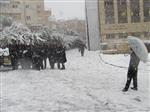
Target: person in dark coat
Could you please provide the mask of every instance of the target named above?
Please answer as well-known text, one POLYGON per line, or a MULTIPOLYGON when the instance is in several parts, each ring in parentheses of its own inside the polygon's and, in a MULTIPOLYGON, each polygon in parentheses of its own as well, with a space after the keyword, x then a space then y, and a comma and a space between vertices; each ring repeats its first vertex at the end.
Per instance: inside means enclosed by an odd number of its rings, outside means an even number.
POLYGON ((41 56, 36 52, 34 52, 32 57, 33 69, 39 70, 43 69, 43 60, 41 56))
POLYGON ((64 47, 61 45, 57 47, 56 50, 57 63, 58 69, 65 69, 65 64, 67 61, 66 56, 65 47, 64 47), (62 65, 62 67, 59 66, 62 65))
POLYGON ((0 66, 3 65, 4 61, 3 56, 3 50, 0 46, 0 66))
POLYGON ((4 62, 3 56, 0 56, 0 66, 2 66, 4 62))
POLYGON ((32 63, 32 57, 33 53, 29 47, 28 49, 23 51, 22 55, 22 59, 21 57, 20 61, 22 69, 31 69, 32 63))
POLYGON ((127 74, 127 79, 125 87, 122 91, 124 92, 128 91, 128 89, 130 85, 132 78, 133 80, 133 87, 131 87, 131 89, 136 90, 138 90, 137 79, 138 67, 140 60, 139 58, 131 48, 130 61, 129 66, 127 74))
POLYGON ((18 58, 19 60, 18 52, 18 48, 16 44, 12 44, 14 45, 8 45, 10 53, 11 64, 12 66, 12 70, 14 70, 18 69, 18 58))
POLYGON ((67 61, 65 48, 64 46, 62 49, 61 55, 62 57, 61 56, 61 61, 60 61, 62 65, 62 68, 60 69, 65 69, 65 64, 67 61))
POLYGON ((51 69, 54 69, 54 64, 55 66, 56 58, 55 60, 56 56, 55 45, 54 44, 50 44, 48 47, 48 56, 49 62, 51 69))
POLYGON ((46 62, 48 55, 48 47, 44 42, 42 45, 38 46, 38 50, 36 47, 36 50, 40 56, 41 56, 43 60, 42 62, 43 66, 42 64, 44 70, 45 68, 46 70, 47 64, 47 62, 46 62))
POLYGON ((86 46, 85 44, 81 44, 81 46, 80 44, 78 50, 79 48, 79 52, 81 52, 81 56, 84 56, 84 53, 86 46))
POLYGON ((60 46, 57 46, 55 50, 56 54, 55 57, 57 64, 58 69, 60 69, 60 65, 61 61, 60 63, 61 59, 61 50, 62 50, 60 46))
POLYGON ((46 69, 47 67, 47 60, 46 62, 48 55, 48 46, 44 44, 43 47, 43 51, 42 49, 43 57, 42 55, 43 61, 44 65, 43 63, 43 68, 46 69))
POLYGON ((38 45, 34 45, 32 49, 33 54, 32 57, 32 64, 33 64, 32 68, 35 69, 39 70, 43 69, 43 60, 41 50, 41 46, 37 44, 38 45))
POLYGON ((13 50, 15 51, 10 52, 10 55, 12 68, 14 70, 18 69, 18 56, 17 51, 13 50))
POLYGON ((39 55, 40 55, 42 59, 42 64, 44 65, 42 65, 44 70, 45 69, 46 69, 47 64, 46 63, 47 56, 46 49, 44 47, 40 49, 42 50, 39 51, 39 55))

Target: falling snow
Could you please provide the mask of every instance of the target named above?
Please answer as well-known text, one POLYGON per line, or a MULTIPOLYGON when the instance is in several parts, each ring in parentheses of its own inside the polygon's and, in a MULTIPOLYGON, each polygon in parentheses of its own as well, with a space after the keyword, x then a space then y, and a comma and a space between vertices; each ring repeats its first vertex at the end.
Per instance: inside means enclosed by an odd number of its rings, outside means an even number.
MULTIPOLYGON (((146 112, 150 111, 149 86, 150 85, 149 81, 150 77, 149 78, 150 63, 140 63, 139 67, 138 78, 138 91, 136 91, 129 89, 129 91, 124 93, 121 91, 125 85, 126 79, 127 68, 120 68, 105 64, 100 59, 98 51, 86 51, 84 57, 81 57, 77 50, 67 51, 67 57, 66 70, 58 70, 57 67, 52 71, 49 67, 45 70, 40 71, 30 70, 20 70, 4 72, 0 72, 1 83, 1 97, 0 95, 1 112, 146 112)), ((129 60, 129 56, 119 55, 108 55, 100 54, 103 60, 116 65, 121 66, 128 67, 129 60)))

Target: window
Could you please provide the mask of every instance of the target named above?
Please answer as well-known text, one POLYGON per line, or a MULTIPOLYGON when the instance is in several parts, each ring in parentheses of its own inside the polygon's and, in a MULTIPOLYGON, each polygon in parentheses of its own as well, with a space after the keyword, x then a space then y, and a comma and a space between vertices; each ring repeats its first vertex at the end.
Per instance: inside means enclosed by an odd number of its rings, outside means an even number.
POLYGON ((141 35, 141 33, 139 32, 134 32, 130 34, 133 36, 138 37, 142 36, 141 35))
POLYGON ((140 11, 139 0, 130 0, 131 14, 131 21, 132 23, 139 22, 140 22, 140 11))
POLYGON ((25 17, 28 19, 26 20, 31 20, 31 17, 29 16, 25 17))
POLYGON ((29 5, 26 5, 26 8, 29 8, 29 5))
POLYGON ((144 0, 143 6, 144 4, 143 8, 144 6, 144 22, 146 22, 150 21, 150 0, 144 0))
POLYGON ((106 34, 106 39, 114 39, 115 38, 115 34, 106 34))
POLYGON ((129 33, 119 33, 118 35, 120 39, 124 39, 127 38, 128 34, 129 33))
POLYGON ((127 23, 127 1, 125 0, 117 0, 118 12, 118 22, 121 23, 127 23))
POLYGON ((105 12, 105 24, 111 24, 115 23, 114 12, 114 5, 113 0, 105 0, 104 4, 105 12))
POLYGON ((12 5, 12 8, 17 8, 19 6, 17 5, 12 5))

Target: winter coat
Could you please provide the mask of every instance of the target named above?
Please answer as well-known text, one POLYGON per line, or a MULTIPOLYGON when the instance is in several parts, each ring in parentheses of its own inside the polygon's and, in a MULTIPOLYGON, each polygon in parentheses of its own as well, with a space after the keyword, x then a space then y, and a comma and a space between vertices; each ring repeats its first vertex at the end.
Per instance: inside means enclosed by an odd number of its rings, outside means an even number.
POLYGON ((65 49, 64 47, 58 47, 56 50, 56 54, 57 62, 59 63, 63 63, 67 62, 66 56, 65 49))
POLYGON ((33 66, 33 68, 38 69, 38 70, 43 69, 43 63, 42 62, 43 60, 41 56, 37 54, 34 54, 32 58, 33 66))
POLYGON ((3 57, 0 56, 0 66, 3 65, 4 60, 3 57))
POLYGON ((3 56, 3 50, 4 49, 0 48, 0 56, 3 56))
POLYGON ((130 61, 129 66, 130 68, 134 68, 137 69, 140 61, 139 57, 136 55, 134 51, 133 50, 130 56, 130 61))
POLYGON ((150 43, 144 43, 149 53, 150 53, 150 43))
POLYGON ((57 59, 56 58, 56 50, 53 48, 49 48, 48 51, 48 57, 50 61, 55 63, 57 59))

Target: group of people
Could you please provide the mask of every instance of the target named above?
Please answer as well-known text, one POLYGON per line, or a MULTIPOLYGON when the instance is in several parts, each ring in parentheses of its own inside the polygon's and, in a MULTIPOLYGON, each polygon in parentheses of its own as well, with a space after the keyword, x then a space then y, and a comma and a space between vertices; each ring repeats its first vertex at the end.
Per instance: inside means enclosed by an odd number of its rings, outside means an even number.
POLYGON ((65 63, 67 62, 66 55, 65 47, 61 44, 45 45, 47 44, 37 45, 28 45, 16 44, 12 44, 7 46, 9 49, 9 55, 11 62, 12 69, 14 70, 18 69, 19 65, 20 65, 22 69, 35 69, 37 70, 46 69, 47 65, 47 59, 49 60, 50 68, 53 69, 54 69, 56 63, 59 70, 60 68, 61 70, 65 69, 65 63))
MULTIPOLYGON (((50 68, 53 69, 55 68, 55 64, 57 64, 57 68, 62 70, 65 69, 65 63, 67 62, 66 55, 66 51, 64 46, 61 42, 51 41, 53 42, 38 44, 34 45, 16 44, 16 42, 13 43, 6 46, 5 45, 5 50, 6 48, 8 52, 6 57, 10 59, 10 62, 13 70, 15 70, 19 68, 21 66, 22 69, 38 69, 36 70, 46 69, 47 65, 47 59, 49 62, 50 68)), ((85 47, 86 48, 87 48, 85 44, 79 44, 77 47, 82 56, 84 56, 85 47)), ((4 61, 3 57, 5 56, 1 55, 5 53, 0 49, 1 53, 0 54, 0 66, 3 65, 4 61)))

